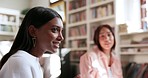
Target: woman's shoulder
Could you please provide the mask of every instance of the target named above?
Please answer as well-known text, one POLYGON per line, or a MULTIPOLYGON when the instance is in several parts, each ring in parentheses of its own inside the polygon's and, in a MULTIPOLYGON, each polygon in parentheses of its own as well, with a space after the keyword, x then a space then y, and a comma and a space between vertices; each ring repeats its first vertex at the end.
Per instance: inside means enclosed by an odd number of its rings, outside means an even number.
POLYGON ((33 63, 34 62, 38 61, 39 59, 37 57, 33 56, 30 54, 24 51, 20 50, 18 51, 13 55, 11 56, 9 60, 14 62, 14 63, 22 65, 23 63, 23 65, 27 65, 28 64, 29 65, 33 63))
POLYGON ((112 52, 112 57, 114 62, 121 62, 120 55, 118 53, 114 52, 112 52))
POLYGON ((11 56, 5 64, 7 64, 5 65, 10 67, 10 68, 19 70, 26 69, 24 67, 28 68, 28 65, 30 68, 31 64, 30 62, 27 61, 29 60, 25 60, 27 59, 21 56, 16 56, 16 54, 15 54, 11 56))
POLYGON ((95 52, 93 51, 89 51, 87 52, 80 57, 80 59, 89 59, 93 60, 93 59, 97 58, 97 56, 95 52))

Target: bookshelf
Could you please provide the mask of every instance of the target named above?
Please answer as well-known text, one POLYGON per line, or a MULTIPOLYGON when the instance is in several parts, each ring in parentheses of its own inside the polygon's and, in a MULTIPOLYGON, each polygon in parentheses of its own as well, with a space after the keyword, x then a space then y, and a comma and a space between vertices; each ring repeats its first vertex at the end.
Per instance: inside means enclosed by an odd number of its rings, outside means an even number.
POLYGON ((147 37, 148 31, 144 31, 144 32, 128 33, 121 33, 119 34, 120 38, 120 42, 119 40, 120 44, 119 47, 120 49, 121 59, 123 63, 123 65, 129 62, 145 63, 146 63, 148 62, 147 60, 143 60, 145 59, 143 58, 148 59, 148 43, 147 45, 148 41, 148 35, 147 37), (125 58, 126 56, 126 60, 125 58))
MULTIPOLYGON (((136 8, 139 10, 140 18, 139 22, 141 22, 140 25, 140 31, 133 32, 129 32, 128 29, 128 25, 127 23, 123 24, 120 24, 118 27, 118 43, 120 44, 118 44, 121 60, 122 65, 123 69, 124 70, 125 70, 127 66, 131 63, 135 63, 136 65, 141 65, 138 67, 142 67, 140 66, 143 65, 147 63, 148 63, 148 37, 147 33, 148 35, 147 22, 147 15, 146 0, 140 0, 136 2, 139 2, 139 8, 136 8)), ((137 72, 141 73, 141 76, 141 77, 138 78, 145 78, 143 77, 142 77, 143 74, 140 72, 139 72, 141 69, 142 68, 137 68, 135 72, 135 69, 132 70, 130 74, 129 75, 129 71, 127 70, 123 72, 124 76, 124 78, 128 78, 132 77, 134 78, 139 76, 139 74, 134 74, 132 73, 137 73, 137 72), (128 75, 129 77, 126 76, 128 75)), ((134 27, 133 25, 133 29, 134 31, 134 27)), ((143 72, 146 71, 145 69, 143 72)))
POLYGON ((86 17, 87 13, 87 4, 86 0, 66 0, 66 6, 69 6, 66 8, 67 12, 67 19, 68 21, 66 23, 66 46, 69 48, 71 48, 70 57, 70 61, 74 62, 78 62, 79 60, 78 58, 85 52, 87 51, 87 45, 88 47, 87 42, 87 15, 86 17))
POLYGON ((2 41, 9 40, 13 40, 15 36, 17 31, 18 31, 19 25, 19 18, 20 12, 16 10, 11 9, 3 8, 0 7, 0 40, 2 41))
POLYGON ((145 78, 142 76, 146 75, 142 72, 146 72, 147 68, 143 70, 142 69, 143 66, 141 65, 144 65, 148 63, 148 43, 147 45, 148 41, 148 35, 147 37, 148 31, 143 31, 145 32, 128 33, 123 33, 123 32, 119 34, 120 39, 119 42, 120 55, 121 59, 122 66, 123 70, 123 74, 124 78, 129 78, 133 77, 134 78, 140 76, 139 78, 145 78), (127 66, 128 68, 129 64, 133 64, 131 63, 135 63, 135 64, 132 69, 131 72, 130 70, 127 69, 127 66), (138 73, 139 74, 134 74, 134 73, 138 73), (138 66, 138 68, 135 67, 138 66), (130 71, 130 74, 129 73, 129 72, 130 71), (140 74, 142 75, 139 75, 140 74))
MULTIPOLYGON (((81 54, 82 56, 85 52, 89 51, 94 43, 93 40, 93 36, 95 28, 101 24, 108 24, 114 27, 111 28, 115 29, 115 8, 114 10, 115 4, 115 0, 66 0, 66 6, 67 14, 66 12, 67 17, 66 28, 66 47, 70 48, 71 49, 70 56, 70 61, 71 65, 79 65, 79 61, 81 54)), ((75 73, 79 73, 78 71, 75 73)))
POLYGON ((147 15, 146 0, 142 0, 138 1, 140 2, 140 10, 142 12, 138 14, 141 14, 141 30, 143 31, 133 32, 129 33, 127 29, 128 26, 125 24, 121 24, 119 27, 119 40, 118 38, 119 46, 119 53, 120 51, 122 65, 124 66, 128 63, 130 62, 143 63, 147 63, 148 61, 145 59, 148 59, 148 48, 147 50, 148 46, 148 38, 147 33, 148 35, 147 24, 147 15))

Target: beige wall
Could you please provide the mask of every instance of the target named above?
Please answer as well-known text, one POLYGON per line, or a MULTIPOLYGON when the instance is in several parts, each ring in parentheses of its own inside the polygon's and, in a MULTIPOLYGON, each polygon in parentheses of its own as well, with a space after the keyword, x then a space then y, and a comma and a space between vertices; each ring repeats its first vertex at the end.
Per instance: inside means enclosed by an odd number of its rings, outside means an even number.
POLYGON ((39 6, 49 7, 49 0, 30 0, 31 2, 30 3, 30 7, 39 6))
POLYGON ((48 7, 49 5, 49 0, 0 0, 0 7, 5 8, 15 9, 18 10, 22 11, 24 9, 31 7, 37 6, 41 6, 48 7))
POLYGON ((30 4, 30 0, 0 0, 0 7, 13 9, 20 10, 20 11, 24 9, 29 7, 30 6, 29 2, 30 4))

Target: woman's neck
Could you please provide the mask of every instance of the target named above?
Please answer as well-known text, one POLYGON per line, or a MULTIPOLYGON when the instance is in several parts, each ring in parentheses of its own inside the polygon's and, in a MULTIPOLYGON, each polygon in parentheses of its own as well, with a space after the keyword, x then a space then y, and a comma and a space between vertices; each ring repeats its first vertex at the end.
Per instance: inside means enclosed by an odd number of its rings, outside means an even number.
POLYGON ((107 58, 109 68, 111 65, 111 50, 105 50, 103 51, 107 58))
POLYGON ((110 56, 111 52, 111 50, 103 50, 103 51, 106 56, 110 56))

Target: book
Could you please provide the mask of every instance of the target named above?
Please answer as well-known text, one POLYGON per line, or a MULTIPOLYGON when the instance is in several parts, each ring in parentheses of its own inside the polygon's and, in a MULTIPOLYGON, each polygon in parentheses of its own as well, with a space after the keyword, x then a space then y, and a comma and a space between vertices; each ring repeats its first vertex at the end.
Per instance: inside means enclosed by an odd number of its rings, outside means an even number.
POLYGON ((148 66, 146 63, 141 64, 141 67, 140 67, 138 72, 136 76, 136 78, 142 78, 143 75, 145 71, 148 66))

